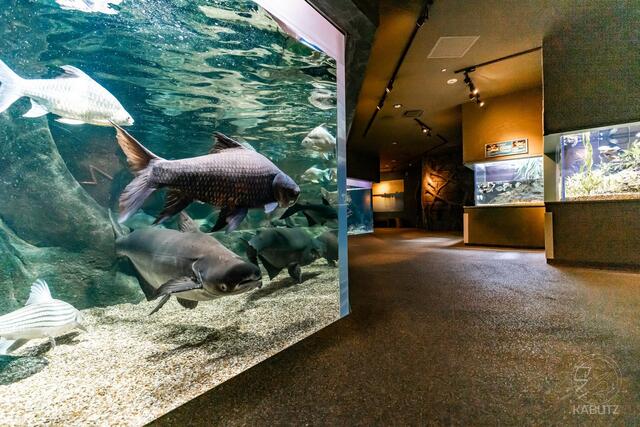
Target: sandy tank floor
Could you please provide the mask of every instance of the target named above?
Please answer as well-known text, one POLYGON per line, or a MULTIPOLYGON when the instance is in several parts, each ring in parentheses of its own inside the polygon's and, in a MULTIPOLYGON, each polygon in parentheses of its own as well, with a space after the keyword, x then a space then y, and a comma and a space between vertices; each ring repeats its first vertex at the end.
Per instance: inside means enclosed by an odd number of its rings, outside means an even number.
POLYGON ((0 425, 84 425, 88 424, 141 425, 156 418, 241 372, 338 319, 339 307, 338 269, 327 266, 323 259, 303 269, 305 282, 298 286, 284 271, 270 283, 266 274, 262 288, 245 294, 202 303, 194 310, 185 310, 172 298, 156 315, 148 315, 157 302, 146 302, 83 310, 88 331, 60 337, 54 349, 45 340, 36 340, 19 350, 14 357, 3 357, 5 363, 0 365, 0 425))

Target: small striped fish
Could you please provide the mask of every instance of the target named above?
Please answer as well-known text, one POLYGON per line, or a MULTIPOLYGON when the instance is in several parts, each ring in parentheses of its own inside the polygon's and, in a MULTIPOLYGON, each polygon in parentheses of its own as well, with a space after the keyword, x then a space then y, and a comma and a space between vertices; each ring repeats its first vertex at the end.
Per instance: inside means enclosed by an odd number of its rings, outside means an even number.
POLYGON ((85 330, 81 323, 83 319, 81 313, 71 305, 61 300, 53 299, 46 282, 39 279, 32 285, 29 297, 24 307, 0 317, 0 354, 6 354, 15 350, 31 339, 49 338, 53 347, 55 347, 55 337, 63 335, 77 328, 85 330))

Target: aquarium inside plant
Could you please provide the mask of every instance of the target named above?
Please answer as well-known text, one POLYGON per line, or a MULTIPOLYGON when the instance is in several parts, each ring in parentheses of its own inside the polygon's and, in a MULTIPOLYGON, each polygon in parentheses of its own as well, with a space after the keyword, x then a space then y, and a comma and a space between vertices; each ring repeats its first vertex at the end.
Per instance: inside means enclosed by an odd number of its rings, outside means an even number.
POLYGON ((527 158, 481 163, 474 165, 475 179, 475 197, 476 205, 494 205, 536 203, 542 202, 544 197, 543 176, 543 162, 542 157, 527 158))
POLYGON ((558 161, 560 168, 560 189, 563 200, 634 198, 640 197, 640 123, 634 123, 603 128, 591 129, 561 136, 558 151, 558 161))

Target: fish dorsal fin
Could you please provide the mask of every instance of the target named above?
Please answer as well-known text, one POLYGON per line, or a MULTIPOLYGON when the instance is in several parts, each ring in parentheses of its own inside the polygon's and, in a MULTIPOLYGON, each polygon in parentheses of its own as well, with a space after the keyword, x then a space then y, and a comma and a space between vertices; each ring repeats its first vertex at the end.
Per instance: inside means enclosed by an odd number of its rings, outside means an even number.
POLYGON ((66 72, 62 75, 57 78, 85 78, 90 80, 94 80, 81 70, 76 67, 69 65, 64 65, 60 67, 66 72))
POLYGON ((211 154, 218 153, 224 150, 229 149, 235 149, 239 148, 246 149, 241 143, 228 137, 220 132, 216 132, 214 135, 215 141, 213 146, 209 152, 211 154))
POLYGON ((51 294, 47 284, 44 280, 40 279, 33 283, 31 289, 29 297, 25 305, 29 305, 34 304, 46 302, 52 300, 51 294))
POLYGON ((327 199, 326 199, 323 194, 322 199, 322 204, 326 206, 331 206, 327 199))
POLYGON ((178 226, 180 231, 186 233, 200 233, 200 229, 196 223, 188 214, 183 211, 179 216, 178 226))

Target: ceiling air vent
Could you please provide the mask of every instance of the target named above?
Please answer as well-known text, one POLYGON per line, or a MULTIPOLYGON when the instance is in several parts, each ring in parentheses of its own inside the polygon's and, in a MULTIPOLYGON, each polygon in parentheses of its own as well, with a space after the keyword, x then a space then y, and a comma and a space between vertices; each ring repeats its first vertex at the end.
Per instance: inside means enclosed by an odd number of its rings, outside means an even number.
POLYGON ((415 118, 419 117, 423 114, 423 110, 408 110, 403 113, 404 118, 405 117, 410 118, 415 118))
POLYGON ((440 37, 429 54, 427 58, 435 59, 460 58, 464 56, 474 44, 478 40, 479 36, 456 36, 452 37, 440 37))

